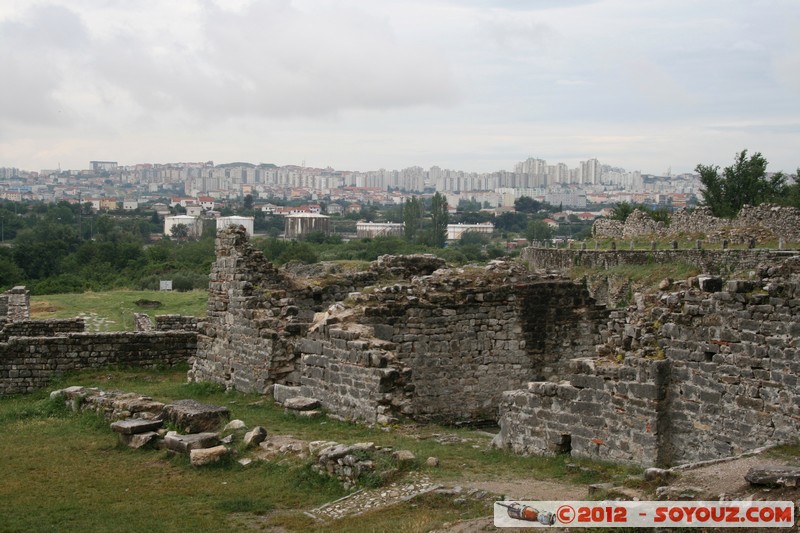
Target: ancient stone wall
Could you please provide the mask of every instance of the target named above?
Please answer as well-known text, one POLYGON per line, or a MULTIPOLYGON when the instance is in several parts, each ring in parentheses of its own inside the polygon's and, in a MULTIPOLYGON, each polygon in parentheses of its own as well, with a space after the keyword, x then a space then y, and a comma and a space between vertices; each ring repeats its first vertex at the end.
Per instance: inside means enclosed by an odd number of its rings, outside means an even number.
POLYGON ((16 286, 0 295, 0 317, 8 321, 15 321, 26 320, 30 318, 30 302, 29 291, 23 286, 16 286))
POLYGON ((74 318, 72 319, 27 320, 12 322, 4 322, 0 327, 0 342, 5 342, 11 337, 45 337, 69 334, 70 333, 79 333, 85 330, 84 320, 80 318, 74 318))
POLYGON ((568 384, 539 383, 522 390, 505 393, 501 410, 501 434, 496 444, 520 451, 555 453, 565 450, 567 440, 571 454, 644 465, 668 465, 729 456, 766 445, 794 442, 800 428, 800 391, 797 386, 800 369, 797 344, 800 331, 800 261, 793 258, 761 271, 757 280, 723 282, 721 278, 705 275, 692 280, 691 288, 662 292, 654 298, 642 298, 626 312, 613 312, 595 359, 575 362, 584 372, 574 372, 568 384), (566 400, 571 396, 596 402, 594 415, 580 402, 566 400), (579 432, 568 431, 571 424, 584 426, 579 432))
POLYGON ((155 320, 156 325, 155 327, 156 331, 186 331, 197 332, 198 317, 173 314, 168 315, 156 315, 155 320))
POLYGON ((306 332, 315 313, 325 309, 334 302, 343 300, 357 287, 375 281, 374 273, 335 276, 331 274, 331 283, 320 284, 318 279, 312 280, 277 269, 249 242, 243 229, 237 226, 230 226, 218 234, 216 245, 216 259, 210 275, 207 317, 198 323, 198 354, 190 374, 190 379, 212 381, 240 391, 265 393, 273 383, 299 384, 299 353, 295 347, 306 332))
POLYGON ((561 374, 565 364, 564 353, 571 357, 590 354, 599 340, 597 327, 607 310, 594 304, 583 286, 557 276, 535 276, 522 266, 498 262, 486 268, 443 269, 444 261, 432 256, 382 257, 365 272, 333 275, 329 271, 313 280, 296 275, 305 269, 290 267, 295 274, 275 268, 234 229, 225 229, 217 239, 218 259, 212 269, 208 316, 200 326, 198 354, 189 378, 214 381, 242 391, 265 392, 274 384, 299 387, 297 393, 320 400, 324 408, 343 417, 383 423, 404 415, 423 420, 462 421, 495 420, 502 390, 561 374), (367 293, 358 290, 368 283, 373 286, 367 293))
POLYGON ((752 270, 764 265, 777 263, 789 257, 798 256, 800 252, 761 249, 745 250, 709 250, 705 249, 665 250, 646 251, 640 250, 577 250, 527 247, 522 251, 521 257, 534 270, 549 270, 566 271, 574 267, 609 268, 624 265, 645 265, 682 263, 695 266, 703 272, 728 275, 732 273, 752 270))
POLYGON ((788 243, 800 243, 800 209, 766 204, 756 206, 744 206, 735 219, 724 219, 713 216, 710 209, 706 207, 700 207, 691 211, 680 210, 671 215, 668 225, 653 221, 643 212, 637 209, 623 222, 606 219, 598 219, 593 226, 593 234, 599 238, 650 238, 654 237, 673 238, 680 236, 701 236, 709 242, 719 243, 725 240, 736 243, 746 243, 753 239, 759 242, 782 239, 788 243))
POLYGON ((484 269, 441 269, 431 274, 355 296, 356 303, 350 307, 338 305, 316 320, 309 337, 298 345, 302 355, 301 394, 320 399, 325 408, 350 418, 387 423, 399 417, 448 422, 476 422, 496 419, 501 393, 510 387, 520 386, 533 379, 558 376, 563 370, 566 352, 571 356, 591 353, 599 338, 595 325, 607 314, 604 308, 595 306, 582 286, 557 277, 540 278, 509 264, 499 263, 484 269))
POLYGON ((321 325, 318 331, 301 340, 299 347, 301 354, 301 395, 318 399, 325 409, 344 418, 369 422, 388 423, 397 405, 397 401, 402 395, 402 386, 398 387, 400 371, 395 364, 390 365, 392 345, 375 341, 371 334, 362 339, 360 332, 344 330, 335 326, 321 325))
POLYGON ((7 311, 6 315, 9 320, 14 321, 26 320, 30 318, 30 295, 28 290, 23 286, 16 286, 6 292, 7 298, 7 311))
POLYGON ((531 382, 525 389, 508 391, 503 394, 500 423, 501 431, 495 442, 518 453, 529 453, 545 455, 568 454, 572 456, 648 466, 660 463, 659 439, 664 433, 663 414, 668 374, 668 361, 659 361, 630 357, 621 364, 608 361, 589 359, 576 359, 572 361, 572 374, 563 382, 531 382))
POLYGON ((191 332, 162 332, 144 333, 122 332, 118 333, 73 333, 50 337, 11 337, 5 342, 0 342, 0 395, 27 393, 47 386, 52 378, 65 372, 116 365, 146 368, 162 366, 170 366, 187 361, 196 354, 196 334, 191 332))

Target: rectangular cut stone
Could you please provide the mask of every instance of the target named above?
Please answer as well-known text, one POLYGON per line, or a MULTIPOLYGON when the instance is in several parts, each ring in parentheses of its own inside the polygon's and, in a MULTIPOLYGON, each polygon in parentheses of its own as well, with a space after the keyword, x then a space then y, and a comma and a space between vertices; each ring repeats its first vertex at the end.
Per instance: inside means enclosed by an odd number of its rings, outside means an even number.
POLYGON ((163 422, 162 420, 127 419, 112 423, 110 428, 114 431, 121 434, 130 435, 153 431, 161 427, 163 422))
POLYGON ((192 400, 179 400, 164 407, 164 415, 167 420, 174 423, 181 431, 188 433, 197 433, 217 430, 228 421, 230 417, 230 413, 227 408, 205 404, 192 400))
POLYGON ((182 453, 188 453, 194 449, 210 448, 218 445, 220 442, 218 434, 209 432, 184 435, 174 432, 170 432, 165 436, 164 443, 166 448, 170 450, 182 453))

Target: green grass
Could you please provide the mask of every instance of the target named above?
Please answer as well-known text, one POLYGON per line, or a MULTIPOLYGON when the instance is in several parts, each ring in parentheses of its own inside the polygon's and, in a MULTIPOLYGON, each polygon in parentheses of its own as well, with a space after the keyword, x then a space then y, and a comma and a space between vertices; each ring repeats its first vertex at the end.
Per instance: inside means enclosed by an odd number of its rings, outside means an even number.
MULTIPOLYGON (((347 494, 337 481, 312 471, 309 461, 290 459, 256 462, 245 468, 233 461, 219 467, 198 469, 191 467, 185 457, 172 458, 162 451, 134 450, 119 446, 115 434, 96 416, 72 414, 42 391, 31 395, 0 399, 0 448, 3 452, 0 492, 0 531, 201 531, 208 532, 281 527, 288 531, 424 531, 458 519, 491 515, 491 503, 470 500, 454 506, 453 497, 432 494, 392 507, 323 525, 301 513, 347 494)), ((322 418, 310 419, 288 415, 269 398, 228 392, 209 384, 185 384, 185 368, 157 372, 123 369, 95 370, 67 377, 51 389, 74 384, 143 393, 165 402, 188 397, 230 408, 233 418, 243 419, 249 427, 261 424, 274 434, 290 434, 306 440, 332 440, 345 443, 369 441, 385 446, 411 450, 419 460, 419 469, 438 483, 454 485, 469 480, 498 480, 559 478, 571 484, 623 479, 632 472, 616 466, 569 460, 590 467, 590 473, 567 470, 567 458, 522 457, 489 448, 490 437, 484 432, 435 426, 399 425, 389 431, 322 418), (455 434, 464 442, 436 443, 434 434, 455 434), (442 462, 439 468, 423 466, 427 456, 437 456, 442 462)))
POLYGON ((677 280, 685 279, 698 274, 702 271, 695 266, 681 262, 663 264, 631 265, 619 265, 608 268, 598 267, 575 267, 571 269, 570 276, 575 279, 585 276, 601 275, 628 279, 646 285, 655 285, 665 278, 671 278, 677 280))
POLYGON ((177 314, 201 317, 205 316, 208 298, 207 291, 172 292, 119 290, 104 292, 88 292, 80 294, 64 294, 35 296, 31 297, 31 319, 72 318, 82 313, 89 315, 87 322, 87 331, 134 331, 133 313, 145 313, 151 316, 170 314, 177 314), (135 302, 142 300, 161 302, 161 306, 154 308, 140 306, 135 302))

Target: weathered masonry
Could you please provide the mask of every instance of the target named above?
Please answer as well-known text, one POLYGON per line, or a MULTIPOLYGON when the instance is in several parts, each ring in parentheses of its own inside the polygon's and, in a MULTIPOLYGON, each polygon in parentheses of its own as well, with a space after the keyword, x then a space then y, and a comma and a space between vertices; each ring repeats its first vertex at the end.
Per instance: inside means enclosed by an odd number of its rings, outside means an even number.
POLYGON ((760 268, 756 280, 723 282, 719 277, 701 276, 693 280, 692 286, 668 290, 639 301, 637 307, 613 312, 597 356, 572 360, 570 372, 562 382, 532 382, 524 388, 504 393, 497 444, 519 452, 544 453, 569 452, 574 455, 645 465, 668 465, 729 456, 757 447, 797 441, 800 424, 800 349, 800 258, 790 258, 775 266, 760 268))
POLYGON ((317 398, 331 414, 385 424, 399 417, 450 422, 499 419, 502 429, 495 444, 520 452, 563 453, 642 465, 666 465, 727 456, 752 448, 796 440, 800 428, 799 345, 800 259, 784 253, 746 252, 737 262, 753 270, 753 279, 725 281, 719 276, 705 275, 672 284, 659 293, 636 296, 636 306, 610 311, 594 302, 583 285, 552 274, 534 274, 514 263, 496 262, 484 268, 449 269, 433 256, 383 257, 363 273, 328 272, 310 278, 274 268, 247 240, 242 231, 231 229, 220 233, 211 277, 208 319, 200 324, 199 347, 190 378, 215 381, 240 390, 274 393, 277 400, 299 395, 317 398))
POLYGON ((200 324, 199 349, 190 377, 199 380, 212 380, 240 390, 265 393, 274 385, 291 387, 281 393, 315 397, 331 412, 350 418, 385 423, 399 416, 451 422, 496 419, 501 393, 536 379, 546 379, 563 374, 569 356, 590 356, 600 339, 597 324, 603 324, 608 311, 594 303, 583 286, 557 276, 536 276, 519 266, 500 262, 485 268, 445 269, 442 261, 430 256, 383 257, 366 272, 326 276, 324 285, 274 268, 238 229, 228 229, 217 237, 217 260, 212 268, 207 321, 200 324))
MULTIPOLYGON (((53 377, 71 371, 112 366, 148 367, 169 366, 186 362, 196 354, 196 331, 174 331, 91 333, 84 331, 83 319, 49 320, 29 320, 28 293, 23 287, 17 287, 0 296, 0 302, 7 298, 9 302, 4 318, 0 318, 0 396, 32 392, 49 385, 53 377)), ((173 323, 191 324, 191 319, 180 320, 172 318, 173 323)))

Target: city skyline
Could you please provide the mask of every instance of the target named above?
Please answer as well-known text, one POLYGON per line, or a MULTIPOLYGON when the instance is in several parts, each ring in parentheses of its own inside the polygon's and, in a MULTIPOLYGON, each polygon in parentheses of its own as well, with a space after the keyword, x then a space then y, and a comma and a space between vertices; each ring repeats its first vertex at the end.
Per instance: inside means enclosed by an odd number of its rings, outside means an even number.
POLYGON ((513 170, 515 163, 532 156, 573 166, 589 158, 650 174, 691 172, 698 163, 727 166, 741 149, 762 153, 770 163, 769 170, 793 173, 800 165, 795 148, 800 145, 800 39, 790 24, 800 17, 800 5, 788 0, 635 2, 628 0, 449 1, 230 1, 194 0, 181 3, 6 0, 0 10, 0 64, 5 80, 0 92, 0 165, 32 170, 61 167, 79 169, 93 159, 113 159, 123 163, 197 161, 270 163, 358 171, 436 166, 477 173, 513 170))

